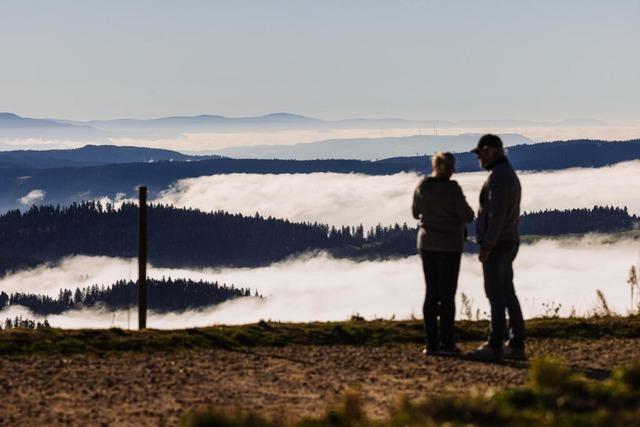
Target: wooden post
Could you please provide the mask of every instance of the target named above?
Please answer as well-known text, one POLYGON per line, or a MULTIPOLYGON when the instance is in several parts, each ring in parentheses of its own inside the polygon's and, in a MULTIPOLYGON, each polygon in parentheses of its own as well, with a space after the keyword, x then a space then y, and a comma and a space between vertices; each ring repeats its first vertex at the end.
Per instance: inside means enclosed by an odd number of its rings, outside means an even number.
POLYGON ((147 275, 146 271, 147 267, 147 187, 141 186, 139 189, 139 223, 138 268, 139 272, 138 281, 138 310, 139 330, 146 329, 147 305, 147 294, 146 279, 147 275))

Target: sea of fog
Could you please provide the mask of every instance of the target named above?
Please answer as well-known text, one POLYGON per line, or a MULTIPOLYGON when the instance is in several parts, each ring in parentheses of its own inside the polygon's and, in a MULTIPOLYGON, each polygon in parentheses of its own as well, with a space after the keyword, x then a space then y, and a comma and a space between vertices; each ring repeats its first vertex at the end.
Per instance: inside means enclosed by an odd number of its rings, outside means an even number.
MULTIPOLYGON (((355 314, 366 317, 401 318, 420 317, 424 286, 420 262, 418 256, 386 261, 357 262, 337 259, 322 254, 295 258, 261 268, 247 268, 191 270, 150 268, 151 277, 189 278, 217 281, 257 290, 267 298, 235 300, 207 310, 149 316, 149 326, 156 328, 178 328, 219 323, 237 324, 267 319, 285 321, 344 320, 355 314)), ((211 211, 220 209, 252 215, 256 213, 298 221, 316 221, 337 225, 415 223, 410 214, 411 195, 420 176, 410 173, 382 176, 351 174, 316 173, 304 175, 269 175, 247 174, 218 175, 182 180, 160 194, 155 201, 211 211)), ((612 310, 623 313, 630 309, 630 291, 626 281, 629 267, 640 260, 640 241, 631 238, 613 240, 605 236, 592 236, 581 239, 570 238, 542 240, 532 245, 523 246, 515 264, 517 289, 527 318, 549 314, 560 304, 560 315, 588 314, 597 308, 596 290, 602 290, 612 310)), ((603 205, 628 206, 630 213, 640 213, 640 178, 640 160, 602 168, 520 173, 523 190, 522 210, 565 209, 603 205)), ((38 293, 57 296, 59 289, 94 284, 109 285, 120 279, 136 279, 137 268, 134 260, 81 256, 66 259, 59 265, 18 272, 0 279, 0 291, 38 293)), ((133 326, 134 313, 85 310, 47 317, 53 325, 67 328, 133 326)), ((472 255, 464 255, 458 297, 464 292, 472 302, 472 312, 481 316, 489 309, 483 290, 480 265, 472 255)), ((486 172, 456 174, 471 206, 475 207, 486 172)), ((0 319, 20 315, 36 319, 41 318, 20 307, 11 307, 0 312, 0 319)))
MULTIPOLYGON (((298 221, 316 221, 338 226, 363 224, 367 228, 379 223, 386 225, 404 222, 414 224, 410 209, 413 192, 420 177, 414 173, 402 173, 384 176, 372 176, 357 174, 314 173, 310 174, 284 174, 278 175, 244 174, 215 175, 181 180, 158 196, 154 201, 209 211, 221 209, 231 212, 252 215, 258 212, 264 216, 270 216, 298 221)), ((640 198, 631 195, 640 194, 640 161, 633 161, 600 168, 579 168, 548 172, 523 172, 519 174, 523 189, 522 210, 527 211, 554 209, 591 208, 595 205, 627 206, 631 213, 640 214, 640 198)), ((487 176, 486 172, 454 174, 454 179, 460 183, 471 206, 477 208, 479 191, 487 176)))
MULTIPOLYGON (((230 301, 209 309, 166 314, 150 313, 148 327, 166 329, 202 326, 222 323, 237 324, 256 322, 262 319, 278 321, 314 321, 345 320, 356 314, 368 318, 420 318, 424 292, 424 285, 420 261, 417 256, 393 260, 358 262, 337 259, 322 255, 303 256, 260 268, 231 268, 202 270, 149 268, 150 278, 176 277, 217 281, 258 290, 265 299, 249 298, 230 301)), ((552 313, 553 307, 560 306, 559 315, 589 314, 600 307, 596 295, 596 289, 603 292, 611 309, 624 314, 630 307, 630 292, 626 281, 629 268, 639 260, 640 242, 631 238, 613 241, 607 236, 589 236, 578 239, 543 240, 531 245, 523 245, 515 263, 515 282, 525 316, 529 318, 552 313)), ((13 274, 0 279, 0 290, 7 292, 26 291, 56 296, 61 287, 85 286, 93 283, 108 285, 119 279, 136 279, 136 260, 79 256, 66 259, 58 266, 45 266, 13 274)), ((51 325, 67 328, 100 327, 135 327, 135 311, 119 311, 83 310, 48 316, 51 325)), ((483 289, 480 265, 474 255, 463 255, 458 296, 458 318, 462 317, 461 292, 471 299, 473 316, 487 317, 488 305, 483 289)), ((35 315, 24 308, 15 306, 0 311, 0 319, 18 315, 39 320, 44 317, 35 315)))

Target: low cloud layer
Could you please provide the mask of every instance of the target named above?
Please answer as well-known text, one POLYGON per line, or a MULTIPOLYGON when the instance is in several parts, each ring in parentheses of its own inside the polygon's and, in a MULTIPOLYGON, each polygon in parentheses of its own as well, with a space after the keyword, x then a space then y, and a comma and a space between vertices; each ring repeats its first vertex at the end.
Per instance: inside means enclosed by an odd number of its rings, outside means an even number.
MULTIPOLYGON (((395 316, 399 318, 420 317, 425 285, 418 256, 381 262, 357 262, 333 259, 324 254, 312 257, 302 257, 262 268, 186 270, 150 268, 150 277, 166 276, 219 281, 256 289, 267 298, 263 300, 251 298, 231 301, 210 309, 160 315, 152 314, 149 319, 149 327, 166 329, 209 325, 218 323, 235 324, 254 322, 264 319, 285 321, 344 320, 356 313, 367 318, 395 316)), ((516 262, 516 285, 526 318, 543 315, 548 311, 544 304, 561 304, 560 314, 567 315, 573 310, 578 314, 587 314, 597 307, 596 289, 603 291, 612 309, 624 314, 630 307, 629 287, 626 283, 628 268, 639 261, 640 241, 628 239, 606 244, 608 236, 593 236, 583 239, 543 240, 533 245, 522 247, 516 262)), ((7 276, 0 280, 0 291, 36 292, 55 296, 60 288, 95 283, 108 285, 121 278, 136 278, 135 261, 100 257, 74 257, 55 267, 44 267, 7 276)), ((68 328, 92 327, 135 326, 135 312, 83 310, 47 317, 52 325, 68 328)), ((459 283, 458 302, 462 291, 473 300, 473 311, 489 311, 483 289, 480 266, 473 255, 464 255, 459 283)), ((21 307, 11 307, 0 312, 0 319, 17 315, 41 320, 43 316, 36 316, 21 307)))
POLYGON ((46 193, 45 191, 38 189, 31 191, 24 196, 18 199, 18 202, 23 205, 30 205, 44 200, 46 193))
POLYGON ((469 133, 481 134, 485 133, 508 134, 513 133, 522 135, 538 142, 574 139, 626 140, 640 137, 640 128, 636 125, 582 126, 504 126, 487 125, 474 127, 414 128, 341 129, 321 130, 291 130, 271 132, 222 132, 188 133, 176 138, 141 139, 131 138, 110 138, 111 143, 116 145, 143 146, 201 153, 217 151, 224 148, 245 146, 306 143, 339 138, 364 138, 395 137, 419 135, 457 135, 469 133))
POLYGON ((25 292, 57 297, 61 288, 71 289, 88 286, 93 284, 110 285, 119 280, 137 280, 137 260, 94 256, 76 256, 65 259, 56 265, 45 264, 32 269, 23 270, 0 278, 0 290, 8 293, 25 292))
MULTIPOLYGON (((640 138, 640 127, 636 125, 615 124, 607 125, 575 125, 501 126, 496 122, 481 126, 473 126, 428 128, 364 128, 313 130, 297 130, 234 132, 212 132, 186 133, 177 137, 171 136, 162 137, 162 133, 156 138, 118 137, 105 138, 110 144, 117 145, 159 148, 197 153, 211 153, 225 148, 234 147, 262 145, 307 143, 331 139, 394 137, 421 135, 457 135, 471 133, 519 134, 538 142, 575 139, 626 140, 640 138)), ((39 150, 50 149, 76 148, 89 144, 104 143, 104 140, 73 140, 62 138, 5 138, 0 138, 0 151, 27 149, 39 150)))
MULTIPOLYGON (((413 191, 420 177, 413 173, 403 173, 387 176, 371 176, 356 174, 314 173, 271 175, 246 174, 216 175, 182 180, 160 195, 155 201, 211 211, 219 209, 251 215, 255 213, 298 221, 316 221, 337 225, 356 225, 362 222, 367 228, 380 222, 384 225, 395 223, 414 223, 410 213, 410 207, 413 191)), ((632 213, 640 213, 640 199, 631 195, 640 193, 640 180, 638 176, 640 161, 631 161, 608 167, 570 169, 552 172, 528 172, 520 174, 523 190, 522 209, 528 211, 547 209, 591 208, 595 205, 627 206, 632 213)), ((477 210, 479 192, 487 174, 483 172, 456 174, 455 178, 461 185, 471 206, 477 210)))
POLYGON ((389 224, 399 221, 410 221, 410 199, 418 178, 416 174, 404 173, 388 176, 370 176, 357 174, 313 173, 311 174, 288 174, 274 175, 242 174, 218 175, 182 180, 160 195, 154 202, 168 203, 179 207, 186 206, 208 211, 219 209, 251 215, 258 212, 264 216, 271 216, 290 219, 294 221, 324 222, 334 225, 355 225, 361 222, 368 226, 378 223, 389 224))

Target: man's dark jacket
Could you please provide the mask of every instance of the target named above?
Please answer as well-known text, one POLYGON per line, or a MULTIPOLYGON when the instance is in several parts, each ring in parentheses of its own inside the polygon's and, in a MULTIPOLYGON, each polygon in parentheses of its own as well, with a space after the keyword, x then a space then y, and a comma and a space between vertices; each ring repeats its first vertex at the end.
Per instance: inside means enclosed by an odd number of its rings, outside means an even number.
POLYGON ((480 206, 476 223, 476 239, 483 248, 491 250, 499 241, 519 241, 519 231, 518 231, 520 215, 521 187, 518 177, 506 157, 502 157, 488 166, 490 174, 483 186, 480 195, 480 206))

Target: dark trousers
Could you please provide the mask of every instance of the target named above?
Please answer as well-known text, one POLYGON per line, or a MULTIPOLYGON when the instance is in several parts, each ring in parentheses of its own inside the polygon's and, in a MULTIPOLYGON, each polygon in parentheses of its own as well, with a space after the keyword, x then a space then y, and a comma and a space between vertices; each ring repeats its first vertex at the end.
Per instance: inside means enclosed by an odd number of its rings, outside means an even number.
POLYGON ((490 253, 488 261, 483 264, 484 285, 486 294, 491 306, 491 329, 488 341, 491 346, 496 349, 502 349, 506 326, 505 309, 509 314, 509 334, 510 346, 514 348, 524 348, 525 328, 523 317, 519 301, 516 295, 513 280, 513 269, 512 264, 518 252, 519 242, 499 242, 490 253))
POLYGON ((461 252, 421 251, 422 262, 426 285, 426 293, 423 308, 424 327, 426 336, 427 349, 432 350, 454 346, 453 331, 455 312, 455 297, 460 266, 461 252))

